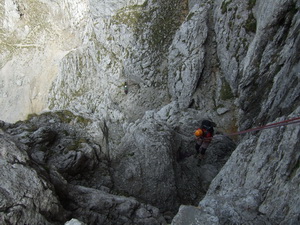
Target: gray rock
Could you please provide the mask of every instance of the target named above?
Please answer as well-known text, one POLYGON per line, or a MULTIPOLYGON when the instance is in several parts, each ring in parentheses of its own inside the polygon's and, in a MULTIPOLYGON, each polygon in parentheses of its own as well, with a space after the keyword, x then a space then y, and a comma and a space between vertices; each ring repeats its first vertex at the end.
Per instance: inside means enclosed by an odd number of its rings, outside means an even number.
POLYGON ((152 119, 143 120, 143 123, 136 123, 129 128, 133 131, 131 132, 127 132, 119 148, 119 154, 114 161, 114 175, 115 186, 118 190, 126 193, 129 195, 134 196, 159 207, 164 210, 172 208, 178 204, 176 198, 176 193, 175 176, 173 168, 173 162, 177 156, 172 151, 172 131, 164 124, 152 119))
POLYGON ((71 219, 71 220, 65 223, 65 225, 85 225, 85 223, 78 221, 80 220, 75 219, 71 219))
MULTIPOLYGON (((208 213, 213 216, 218 218, 219 224, 234 223, 247 223, 247 221, 251 221, 256 224, 291 224, 299 222, 299 211, 298 204, 299 182, 298 158, 297 147, 299 144, 299 137, 300 127, 296 125, 291 125, 285 128, 278 128, 262 131, 258 137, 251 135, 247 135, 247 139, 241 143, 233 153, 221 171, 212 182, 204 199, 200 201, 199 206, 204 212, 195 212, 195 217, 200 217, 204 216, 208 213), (289 210, 284 209, 289 208, 289 210)), ((176 221, 184 221, 186 214, 178 214, 176 221)), ((300 108, 291 116, 292 117, 299 113, 300 108)), ((177 222, 179 224, 186 224, 177 222)))
MULTIPOLYGON (((183 217, 192 223, 197 223, 193 216, 203 223, 238 224, 253 221, 257 224, 299 224, 299 197, 294 193, 299 193, 298 166, 299 132, 297 127, 285 127, 257 132, 234 138, 238 141, 238 148, 231 154, 236 145, 222 135, 214 139, 207 151, 207 156, 197 168, 197 160, 191 156, 195 153, 192 133, 204 117, 217 122, 219 132, 229 133, 299 116, 299 45, 300 2, 296 0, 260 0, 252 1, 224 0, 182 1, 178 0, 152 1, 139 0, 135 1, 95 1, 67 0, 59 2, 39 1, 31 2, 18 0, 0 3, 1 40, 0 93, 1 119, 11 122, 26 118, 29 113, 40 112, 46 109, 73 111, 75 115, 66 111, 54 114, 29 117, 29 121, 13 124, 1 122, 1 134, 10 139, 9 144, 3 142, 5 159, 2 163, 7 171, 16 170, 19 178, 25 180, 24 185, 19 181, 15 183, 27 190, 29 183, 22 171, 26 171, 37 180, 43 180, 50 191, 52 182, 60 199, 54 198, 53 202, 59 202, 66 207, 76 206, 80 215, 88 220, 103 221, 108 214, 119 215, 119 223, 155 224, 160 216, 153 216, 158 209, 150 209, 146 204, 135 210, 141 199, 158 207, 170 219, 180 204, 197 204, 200 200, 201 210, 182 206, 173 223, 185 224, 183 217), (116 197, 113 192, 135 195, 137 204, 127 199, 117 200, 118 205, 115 209, 112 204, 116 197), (112 212, 99 203, 101 210, 95 205, 94 196, 103 197, 106 204, 116 211, 112 212), (80 193, 88 202, 80 203, 80 193), (71 202, 64 202, 65 197, 59 193, 64 193, 71 202), (128 94, 124 89, 124 81, 128 86, 128 94), (92 205, 91 211, 83 208, 92 205), (224 164, 224 169, 217 175, 224 164), (38 171, 36 178, 33 171, 38 171)), ((19 201, 27 192, 15 199, 6 186, 2 190, 4 208, 15 203, 12 214, 4 214, 13 223, 17 221, 27 223, 27 212, 37 219, 44 210, 56 214, 50 203, 39 211, 36 203, 19 201)), ((14 193, 18 189, 11 183, 14 193)), ((43 203, 47 200, 37 198, 43 203)))
POLYGON ((67 191, 66 195, 68 199, 68 204, 67 208, 72 211, 73 216, 89 224, 140 224, 155 224, 159 225, 162 224, 166 224, 164 218, 160 215, 158 210, 154 207, 142 204, 132 198, 128 198, 121 196, 112 195, 102 191, 88 188, 80 186, 75 186, 69 185, 66 191, 67 191))
POLYGON ((226 108, 224 106, 223 108, 219 108, 217 109, 217 113, 220 115, 224 114, 230 110, 226 108))
POLYGON ((220 224, 219 221, 219 220, 216 216, 210 215, 211 214, 204 212, 199 206, 198 208, 193 206, 181 206, 177 214, 174 218, 171 224, 172 225, 179 225, 184 224, 188 225, 197 224, 209 224, 216 225, 220 224))
POLYGON ((197 3, 190 11, 188 18, 181 26, 177 32, 170 47, 168 59, 169 63, 168 72, 169 70, 168 82, 169 90, 174 100, 178 100, 180 108, 185 108, 189 105, 192 95, 196 88, 197 83, 199 79, 204 66, 205 51, 204 46, 207 36, 207 23, 206 25, 207 12, 209 9, 209 4, 202 7, 200 7, 197 3))
POLYGON ((197 167, 198 161, 194 156, 196 152, 193 134, 202 119, 199 115, 197 122, 197 111, 191 109, 184 112, 177 109, 176 104, 172 104, 157 112, 148 112, 145 117, 135 123, 130 125, 115 154, 112 166, 114 170, 113 176, 115 188, 120 191, 152 204, 164 212, 167 210, 176 211, 179 202, 188 202, 196 204, 205 193, 210 183, 228 159, 235 146, 234 142, 228 138, 221 136, 215 138, 207 150, 207 157, 197 167))
POLYGON ((0 181, 0 197, 1 201, 0 208, 0 220, 1 224, 36 224, 40 223, 47 224, 61 224, 65 219, 67 215, 55 194, 53 186, 39 174, 39 172, 32 168, 31 163, 24 147, 19 144, 14 142, 10 137, 6 136, 0 135, 0 160, 1 168, 0 181))
MULTIPOLYGON (((87 139, 82 140, 85 136, 78 140, 80 132, 80 124, 71 126, 59 117, 60 112, 55 113, 47 113, 40 116, 34 116, 28 121, 2 126, 3 132, 0 139, 1 155, 1 162, 4 168, 1 179, 6 181, 1 184, 0 191, 3 204, 0 212, 3 225, 5 221, 35 224, 41 221, 45 224, 55 224, 66 222, 66 218, 70 216, 77 218, 87 224, 166 224, 165 220, 158 209, 148 204, 142 204, 135 199, 111 194, 112 182, 110 171, 115 168, 107 168, 105 157, 97 148, 95 144, 87 139), (48 146, 43 151, 45 156, 44 160, 37 160, 37 156, 41 151, 41 146, 48 146), (28 135, 25 139, 23 133, 28 130, 28 135), (71 144, 72 148, 66 149, 71 144), (87 185, 85 187, 79 184, 87 185)), ((71 114, 67 114, 71 120, 71 114)))

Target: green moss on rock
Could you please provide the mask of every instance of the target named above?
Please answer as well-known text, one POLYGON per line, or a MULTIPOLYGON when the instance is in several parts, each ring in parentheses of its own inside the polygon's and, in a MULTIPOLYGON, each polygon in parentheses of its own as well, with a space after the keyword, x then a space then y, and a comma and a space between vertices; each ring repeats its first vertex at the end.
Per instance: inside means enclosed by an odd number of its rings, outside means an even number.
POLYGON ((255 5, 256 4, 256 0, 249 0, 248 3, 248 8, 246 9, 251 10, 252 10, 252 9, 255 5))
POLYGON ((245 29, 247 33, 251 32, 255 33, 256 31, 257 22, 253 14, 254 13, 250 13, 247 20, 246 21, 245 25, 244 26, 245 29))
POLYGON ((225 0, 222 2, 221 9, 222 14, 226 13, 228 10, 228 5, 232 3, 232 0, 225 0))
POLYGON ((147 4, 139 5, 128 6, 123 8, 116 13, 112 18, 112 23, 119 25, 119 24, 123 24, 129 27, 139 40, 143 36, 141 35, 145 30, 149 31, 149 35, 147 39, 140 40, 140 41, 147 42, 152 49, 161 50, 163 46, 170 44, 173 36, 178 28, 182 22, 186 17, 188 13, 188 2, 179 0, 167 0, 163 1, 158 1, 156 5, 150 8, 147 4))
POLYGON ((233 93, 229 84, 226 80, 224 80, 222 85, 221 90, 220 96, 221 100, 228 100, 234 98, 234 97, 233 93))

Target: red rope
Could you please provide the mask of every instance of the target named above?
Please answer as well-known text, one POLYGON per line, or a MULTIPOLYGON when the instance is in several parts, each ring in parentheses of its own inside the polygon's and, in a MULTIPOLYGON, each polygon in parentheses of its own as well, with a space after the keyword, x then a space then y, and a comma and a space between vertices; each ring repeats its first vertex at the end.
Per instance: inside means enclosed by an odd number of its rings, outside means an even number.
MULTIPOLYGON (((294 118, 286 120, 279 122, 273 123, 266 125, 258 127, 245 130, 237 132, 236 132, 229 134, 224 134, 220 136, 233 136, 247 133, 261 130, 275 128, 275 127, 291 125, 291 124, 295 124, 300 123, 300 117, 296 117, 298 118, 294 118)), ((206 139, 212 139, 212 137, 208 137, 210 138, 203 138, 206 139)), ((217 136, 216 134, 215 138, 217 136)))
POLYGON ((242 131, 237 132, 229 134, 223 134, 226 136, 233 136, 242 134, 256 131, 261 130, 268 129, 281 126, 286 126, 292 124, 300 123, 300 117, 296 117, 298 118, 294 118, 286 120, 283 121, 270 124, 258 127, 249 129, 242 131))

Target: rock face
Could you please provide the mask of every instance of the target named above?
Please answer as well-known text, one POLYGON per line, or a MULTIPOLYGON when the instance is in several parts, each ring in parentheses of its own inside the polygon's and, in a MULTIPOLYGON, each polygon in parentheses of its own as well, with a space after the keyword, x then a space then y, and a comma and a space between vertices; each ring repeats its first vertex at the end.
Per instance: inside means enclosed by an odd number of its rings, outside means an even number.
POLYGON ((221 137, 213 141, 209 147, 206 160, 199 166, 197 166, 197 161, 193 156, 196 152, 193 138, 189 134, 195 130, 195 124, 200 124, 200 120, 193 120, 202 116, 195 110, 187 110, 186 112, 176 111, 178 104, 166 105, 160 112, 148 112, 141 120, 130 126, 120 144, 118 148, 120 152, 115 158, 116 168, 116 172, 114 173, 115 187, 132 195, 137 196, 145 201, 149 202, 163 210, 171 210, 176 211, 180 202, 196 202, 199 198, 207 190, 208 185, 224 164, 231 153, 235 146, 232 140, 221 137))
POLYGON ((6 0, 0 2, 0 12, 1 48, 0 81, 1 89, 0 93, 1 119, 7 121, 14 122, 20 119, 25 119, 29 113, 39 112, 47 107, 48 94, 51 84, 59 70, 59 64, 63 57, 71 50, 80 46, 82 42, 78 34, 75 30, 83 28, 85 13, 87 9, 82 1, 50 1, 6 0), (71 13, 64 13, 67 11, 71 13))
POLYGON ((299 124, 265 130, 240 136, 233 141, 222 134, 299 117, 300 76, 299 55, 300 2, 296 0, 251 0, 247 1, 229 0, 203 1, 157 0, 97 1, 71 0, 55 1, 5 0, 0 3, 1 58, 0 71, 0 115, 2 131, 1 146, 1 161, 6 171, 1 178, 1 219, 4 224, 41 222, 47 224, 59 224, 76 218, 86 224, 160 224, 169 223, 179 208, 171 224, 299 224, 299 124), (208 148, 206 157, 197 167, 197 160, 192 156, 195 152, 192 134, 202 120, 208 118, 216 122, 218 133, 208 148), (34 115, 24 122, 6 123, 25 119, 29 113, 39 113, 46 110, 50 112, 38 116, 34 115), (25 182, 13 183, 9 174, 14 174, 25 182), (36 183, 36 189, 27 192, 30 182, 36 183), (20 185, 25 189, 13 197, 20 185), (185 206, 181 204, 194 205, 199 207, 185 206))
MULTIPOLYGON (((263 131, 259 137, 249 136, 247 140, 237 148, 232 157, 213 182, 207 195, 200 203, 200 207, 207 211, 213 208, 210 214, 218 216, 220 224, 228 223, 238 223, 251 220, 255 224, 263 223, 266 224, 295 224, 299 223, 299 198, 298 194, 300 190, 299 185, 299 154, 296 150, 299 146, 299 139, 300 131, 299 125, 283 128, 284 132, 278 136, 278 130, 273 130, 263 131), (236 180, 230 185, 224 185, 222 180, 230 180, 236 180), (273 146, 273 148, 263 148, 264 145, 273 146), (232 168, 240 168, 238 171, 232 168)), ((297 111, 299 116, 299 107, 297 111)))
MULTIPOLYGON (((299 118, 299 56, 296 52, 299 44, 299 34, 294 33, 299 29, 300 16, 299 11, 299 2, 295 1, 255 1, 244 2, 232 1, 218 1, 215 7, 214 19, 216 23, 216 39, 221 68, 234 94, 239 96, 237 104, 241 109, 239 115, 240 130, 273 122, 283 121, 287 118, 299 118), (247 40, 251 40, 247 49, 241 47, 247 40), (238 40, 242 36, 245 40, 238 40)), ((182 206, 171 224, 280 224, 299 224, 299 206, 299 156, 298 152, 300 137, 298 124, 285 127, 267 130, 252 134, 248 134, 240 140, 240 143, 224 167, 213 181, 206 195, 196 208, 189 206, 182 206)))
POLYGON ((1 128, 6 131, 1 136, 1 164, 3 169, 1 175, 1 224, 61 224, 71 217, 79 219, 87 224, 165 224, 165 220, 156 207, 141 203, 135 199, 111 194, 113 190, 110 172, 113 168, 108 167, 108 161, 96 144, 88 140, 87 136, 82 133, 79 128, 88 121, 78 122, 78 117, 66 112, 52 114, 45 114, 39 117, 33 116, 30 121, 13 124, 2 123, 1 128), (77 121, 77 125, 69 125, 73 120, 77 121))
POLYGON ((185 141, 181 136, 186 132, 192 132, 192 125, 196 122, 189 123, 185 118, 195 118, 198 111, 192 110, 186 112, 184 117, 179 111, 168 114, 170 118, 167 122, 163 120, 166 112, 171 110, 173 106, 168 106, 158 113, 150 112, 142 119, 143 123, 137 122, 129 128, 117 151, 109 155, 102 151, 101 147, 93 139, 91 135, 83 130, 91 121, 66 111, 31 116, 29 120, 12 124, 1 122, 2 135, 1 152, 1 160, 7 169, 3 174, 1 189, 3 193, 2 199, 6 204, 0 210, 3 216, 3 224, 8 224, 8 221, 19 221, 26 223, 36 224, 44 220, 46 224, 58 224, 66 221, 70 218, 75 218, 87 224, 166 224, 166 220, 171 220, 181 203, 190 202, 196 204, 208 189, 208 185, 217 174, 230 155, 235 145, 230 139, 222 138, 211 143, 207 157, 201 164, 197 166, 198 160, 193 157, 193 139, 187 136, 185 141), (44 185, 35 185, 35 189, 30 194, 30 198, 41 204, 36 207, 29 204, 18 210, 19 217, 13 213, 6 214, 7 211, 14 211, 12 204, 17 205, 23 202, 32 181, 36 182, 43 182, 44 185), (12 197, 20 186, 25 193, 18 197, 12 197), (192 148, 190 152, 185 152, 180 149, 192 148), (22 167, 17 170, 16 164, 22 167), (43 199, 46 195, 47 201, 43 199), (178 127, 175 131, 174 126, 178 127))
MULTIPOLYGON (((200 201, 198 207, 182 206, 173 221, 172 224, 232 224, 250 223, 255 224, 299 224, 299 177, 299 154, 297 150, 299 147, 300 125, 292 125, 289 127, 262 131, 259 136, 251 135, 247 135, 247 139, 239 145, 221 171, 213 181, 204 199, 200 201)), ((290 115, 292 117, 298 115, 300 108, 298 107, 294 114, 290 115)))
POLYGON ((26 152, 22 145, 19 146, 9 137, 1 135, 1 141, 0 145, 1 149, 1 176, 0 193, 1 201, 0 220, 1 224, 36 224, 38 220, 42 224, 59 224, 64 222, 66 218, 63 209, 59 203, 59 201, 55 195, 53 186, 40 174, 29 165, 30 161, 26 152))

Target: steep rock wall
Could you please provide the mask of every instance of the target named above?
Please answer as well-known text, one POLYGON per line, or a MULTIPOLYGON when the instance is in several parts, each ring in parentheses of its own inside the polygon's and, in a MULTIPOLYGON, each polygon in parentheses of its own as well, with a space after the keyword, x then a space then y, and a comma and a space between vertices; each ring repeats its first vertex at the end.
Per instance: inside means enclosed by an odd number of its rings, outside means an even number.
POLYGON ((37 113, 47 108, 47 102, 49 90, 53 79, 57 76, 60 61, 71 49, 76 48, 82 44, 80 35, 85 28, 84 24, 86 20, 86 8, 82 1, 74 1, 70 2, 66 1, 20 1, 6 0, 0 2, 1 56, 0 74, 1 90, 0 96, 1 112, 1 119, 8 121, 14 121, 25 118, 30 113, 37 113))
MULTIPOLYGON (((298 1, 251 1, 241 3, 240 1, 217 1, 214 14, 217 50, 221 68, 233 94, 238 97, 236 103, 239 108, 239 118, 240 130, 286 119, 299 117, 299 76, 299 26, 300 18, 298 1)), ((186 224, 299 224, 299 171, 299 123, 291 126, 272 129, 246 135, 240 139, 240 143, 223 168, 212 183, 206 196, 199 204, 197 208, 189 206, 182 206, 173 221, 172 225, 186 224)))
POLYGON ((160 107, 170 101, 167 90, 167 64, 165 55, 176 30, 184 18, 185 5, 180 1, 171 2, 165 1, 143 1, 135 3, 122 4, 119 8, 112 4, 110 14, 103 15, 103 10, 98 2, 91 1, 92 6, 96 6, 97 12, 93 7, 89 25, 90 29, 86 34, 89 38, 84 47, 73 52, 66 56, 57 79, 53 84, 49 98, 50 109, 56 109, 67 108, 99 119, 103 118, 108 121, 123 123, 127 121, 134 121, 144 115, 145 111, 160 107), (124 94, 124 85, 126 81, 129 91, 128 95, 124 94))
MULTIPOLYGON (((169 140, 173 131, 182 131, 175 138, 184 153, 192 147, 189 135, 203 117, 211 118, 219 125, 218 130, 228 132, 252 127, 299 116, 299 1, 294 0, 242 1, 232 0, 200 1, 116 1, 103 2, 95 1, 39 1, 33 6, 31 1, 15 1, 7 0, 1 3, 1 41, 3 63, 1 73, 1 119, 14 121, 23 117, 29 112, 37 112, 48 107, 52 110, 67 109, 90 118, 94 121, 85 128, 114 160, 119 160, 124 153, 130 156, 132 148, 139 151, 147 149, 142 141, 147 141, 148 134, 137 136, 149 121, 149 127, 163 123, 163 144, 174 149, 169 140), (182 123, 189 123, 189 129, 182 129, 182 123), (43 10, 42 14, 34 14, 35 10, 43 10), (177 117, 176 113, 185 117, 182 121, 177 117), (128 94, 125 93, 125 81, 128 87, 128 94), (37 21, 48 21, 45 25, 37 21), (42 19, 35 16, 41 15, 42 19)), ((183 206, 173 223, 178 224, 199 219, 217 224, 254 221, 267 223, 294 222, 298 212, 295 207, 299 170, 299 157, 297 151, 299 143, 299 132, 297 127, 278 129, 241 137, 237 149, 220 174, 213 183, 207 197, 199 204, 203 209, 193 209, 193 214, 183 206), (289 175, 278 176, 275 181, 253 180, 255 170, 268 172, 267 180, 276 175, 269 172, 273 167, 289 175), (295 198, 287 205, 278 207, 283 210, 278 222, 272 200, 273 196, 280 202, 295 198), (290 137, 291 141, 290 149, 286 146, 290 137), (243 181, 236 184, 233 178, 243 181), (249 213, 244 211, 248 203, 249 213), (232 171, 241 171, 234 174, 228 175, 232 171), (243 185, 240 191, 237 185, 243 185), (276 189, 286 194, 281 195, 276 189)), ((129 156, 126 161, 118 163, 119 168, 132 165, 129 156)), ((143 154, 137 154, 136 159, 143 159, 143 154)), ((146 171, 147 176, 152 173, 146 171)), ((120 179, 119 183, 126 182, 120 179)))

